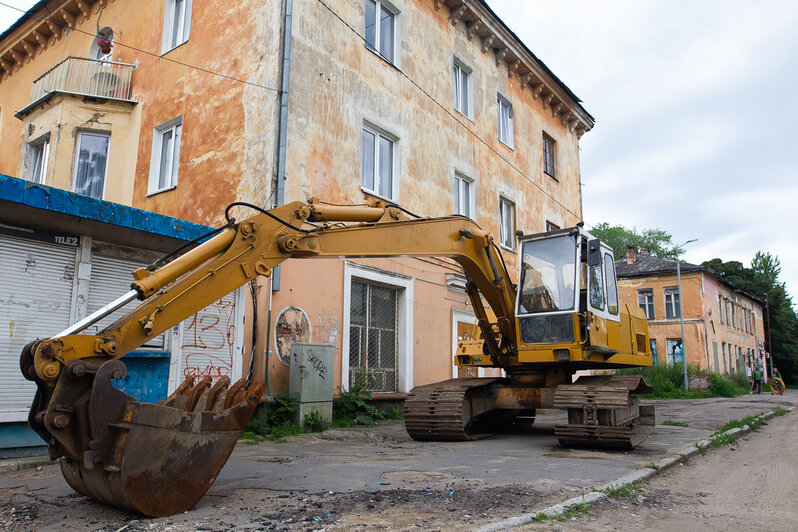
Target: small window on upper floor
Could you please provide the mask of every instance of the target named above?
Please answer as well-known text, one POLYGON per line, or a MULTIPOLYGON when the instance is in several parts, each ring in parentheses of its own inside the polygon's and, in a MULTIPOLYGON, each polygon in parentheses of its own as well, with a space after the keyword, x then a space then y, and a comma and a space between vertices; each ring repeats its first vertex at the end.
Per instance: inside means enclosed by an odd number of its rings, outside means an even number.
POLYGON ((643 310, 645 315, 648 320, 655 320, 655 309, 654 304, 653 289, 639 289, 637 292, 637 296, 638 306, 643 310))
POLYGON ((27 144, 24 172, 25 179, 35 183, 44 184, 49 158, 49 133, 27 144))
POLYGON ((513 120, 514 114, 512 104, 505 98, 497 93, 497 107, 498 129, 498 140, 512 149, 514 145, 513 132, 513 120))
POLYGON ((472 76, 472 70, 455 58, 452 67, 453 79, 454 107, 458 112, 471 119, 473 116, 472 76))
POLYGON ((365 39, 367 47, 377 53, 391 64, 397 64, 395 51, 397 40, 397 22, 398 14, 395 8, 389 5, 383 0, 365 0, 365 39))
POLYGON ((545 232, 549 232, 561 229, 560 228, 559 226, 547 220, 545 223, 545 232))
POLYGON ((681 317, 680 296, 678 287, 664 287, 665 315, 666 319, 677 318, 681 317))
POLYGON ((556 142, 548 135, 544 131, 543 136, 543 169, 546 174, 555 179, 557 179, 556 168, 556 142))
POLYGON ((458 173, 455 173, 454 180, 454 213, 474 219, 475 218, 472 207, 473 195, 473 182, 466 177, 458 173))
POLYGON ((396 152, 397 138, 370 125, 364 125, 362 132, 362 151, 361 186, 364 191, 391 200, 396 200, 396 188, 395 172, 397 164, 396 152))
POLYGON ((153 133, 153 141, 148 188, 148 194, 153 194, 177 187, 178 179, 179 159, 182 136, 182 116, 175 118, 156 127, 153 133))
POLYGON ((77 137, 75 162, 73 173, 73 189, 76 193, 103 200, 104 194, 104 186, 107 174, 107 163, 109 154, 110 134, 103 132, 80 132, 77 137))
POLYGON ((164 22, 162 40, 162 50, 162 55, 188 41, 189 37, 192 7, 193 0, 166 0, 165 7, 164 22))
POLYGON ((500 197, 499 201, 500 205, 500 238, 502 246, 510 250, 515 250, 516 237, 515 232, 516 228, 515 211, 515 207, 514 203, 504 197, 500 197))

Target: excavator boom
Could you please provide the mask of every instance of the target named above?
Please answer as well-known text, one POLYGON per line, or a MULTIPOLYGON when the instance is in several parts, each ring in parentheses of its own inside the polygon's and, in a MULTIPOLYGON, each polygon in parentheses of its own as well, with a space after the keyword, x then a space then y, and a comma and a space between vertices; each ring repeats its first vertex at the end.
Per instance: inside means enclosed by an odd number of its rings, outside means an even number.
POLYGON ((33 342, 22 351, 20 364, 23 375, 38 385, 29 417, 30 426, 48 443, 52 459, 60 458, 64 477, 75 490, 109 504, 154 516, 174 514, 190 508, 205 494, 227 460, 263 393, 263 381, 237 382, 187 379, 169 398, 157 404, 140 403, 113 387, 111 380, 124 377, 126 368, 119 358, 257 276, 269 276, 275 266, 289 258, 423 256, 445 256, 459 262, 468 277, 468 292, 474 306, 488 356, 497 364, 511 364, 517 359, 516 328, 513 311, 516 293, 492 238, 466 217, 411 218, 399 208, 379 202, 368 206, 334 206, 310 199, 262 212, 222 230, 219 234, 156 270, 137 269, 131 292, 54 337, 33 342), (136 297, 143 303, 94 336, 79 332, 136 297), (495 321, 488 319, 480 293, 497 317, 495 321))

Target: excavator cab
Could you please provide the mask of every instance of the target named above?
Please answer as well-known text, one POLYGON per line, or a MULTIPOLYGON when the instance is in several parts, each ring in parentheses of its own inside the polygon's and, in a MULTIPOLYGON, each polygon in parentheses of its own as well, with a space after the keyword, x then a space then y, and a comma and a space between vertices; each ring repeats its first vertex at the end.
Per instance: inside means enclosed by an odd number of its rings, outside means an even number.
POLYGON ((570 363, 577 369, 591 369, 620 364, 632 366, 651 365, 651 357, 644 320, 637 309, 621 308, 619 299, 613 254, 611 248, 579 227, 526 236, 521 241, 519 290, 517 298, 518 340, 519 362, 570 363))

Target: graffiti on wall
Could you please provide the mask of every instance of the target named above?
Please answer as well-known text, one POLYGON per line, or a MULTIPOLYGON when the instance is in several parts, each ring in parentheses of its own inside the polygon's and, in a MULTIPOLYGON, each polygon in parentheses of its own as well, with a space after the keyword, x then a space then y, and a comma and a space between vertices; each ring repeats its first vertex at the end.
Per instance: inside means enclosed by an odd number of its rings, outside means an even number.
POLYGON ((181 347, 184 376, 199 379, 210 377, 215 380, 223 376, 229 376, 233 381, 233 358, 235 350, 236 332, 236 308, 235 297, 226 297, 213 303, 184 322, 183 341, 181 347))

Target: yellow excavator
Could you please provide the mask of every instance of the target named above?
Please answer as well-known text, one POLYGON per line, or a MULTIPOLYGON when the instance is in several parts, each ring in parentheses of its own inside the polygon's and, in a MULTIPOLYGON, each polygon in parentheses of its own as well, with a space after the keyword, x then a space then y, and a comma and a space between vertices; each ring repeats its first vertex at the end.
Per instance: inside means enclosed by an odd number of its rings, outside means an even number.
POLYGON ((29 416, 30 425, 48 444, 51 458, 59 459, 64 478, 76 491, 115 506, 153 516, 171 515, 191 508, 204 495, 222 469, 263 394, 263 381, 229 383, 228 379, 185 380, 168 399, 156 404, 140 403, 112 386, 112 379, 124 377, 126 368, 119 358, 257 276, 269 276, 275 266, 290 258, 427 256, 448 257, 463 267, 479 333, 476 339, 461 341, 456 357, 457 365, 502 368, 504 378, 460 378, 414 388, 404 404, 407 433, 416 440, 464 440, 504 429, 514 423, 531 421, 537 408, 566 408, 569 422, 556 426, 556 436, 562 444, 598 447, 634 448, 654 430, 654 408, 640 405, 634 395, 651 390, 640 376, 592 375, 573 381, 574 372, 652 365, 646 323, 641 311, 619 303, 611 250, 580 227, 520 237, 520 280, 513 284, 501 254, 492 237, 471 220, 461 216, 422 219, 394 204, 332 205, 313 198, 267 210, 237 201, 226 210, 227 223, 211 238, 185 252, 133 272, 131 291, 52 338, 30 342, 19 358, 22 374, 38 386, 29 416), (95 335, 79 333, 89 326, 137 298, 143 303, 95 335), (255 209, 259 213, 239 223, 230 216, 231 209, 241 206, 255 209))

